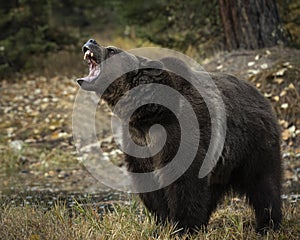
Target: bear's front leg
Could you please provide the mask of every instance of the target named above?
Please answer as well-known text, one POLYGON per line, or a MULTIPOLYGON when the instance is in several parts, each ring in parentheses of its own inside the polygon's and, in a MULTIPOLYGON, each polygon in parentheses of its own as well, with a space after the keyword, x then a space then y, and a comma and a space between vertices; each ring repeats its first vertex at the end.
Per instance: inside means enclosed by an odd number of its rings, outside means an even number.
POLYGON ((200 229, 207 226, 209 219, 209 214, 208 210, 209 208, 210 196, 206 178, 202 179, 197 178, 197 176, 193 177, 187 175, 180 178, 168 187, 166 189, 166 196, 168 203, 169 214, 169 218, 171 222, 177 224, 177 229, 181 229, 191 233, 198 229, 200 229))
MULTIPOLYGON (((145 206, 151 213, 155 215, 157 222, 162 223, 166 222, 168 217, 168 208, 167 201, 165 195, 164 189, 160 189, 150 192, 145 192, 139 193, 139 196, 145 206)), ((140 180, 142 179, 130 174, 130 172, 135 172, 139 173, 150 172, 154 170, 153 163, 151 158, 136 158, 125 154, 125 161, 127 164, 127 168, 133 184, 136 189, 143 189, 145 188, 144 184, 146 184, 140 180)), ((153 174, 153 180, 154 182, 158 181, 153 174)))
POLYGON ((154 215, 158 224, 164 224, 167 222, 168 218, 168 208, 167 203, 164 192, 161 188, 160 190, 155 191, 146 193, 140 193, 139 195, 146 208, 154 215))

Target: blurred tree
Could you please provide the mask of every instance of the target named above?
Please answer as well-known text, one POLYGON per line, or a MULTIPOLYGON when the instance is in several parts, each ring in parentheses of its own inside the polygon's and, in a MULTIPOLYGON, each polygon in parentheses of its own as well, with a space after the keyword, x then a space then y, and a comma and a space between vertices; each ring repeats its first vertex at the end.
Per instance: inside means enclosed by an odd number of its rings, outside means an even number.
MULTIPOLYGON (((14 0, 6 1, 2 0, 0 4, 0 76, 18 71, 29 66, 33 55, 39 54, 43 56, 49 52, 65 49, 72 49, 72 45, 79 47, 81 43, 93 34, 106 34, 105 38, 124 33, 125 36, 141 38, 161 46, 180 50, 196 58, 206 57, 225 48, 229 49, 240 48, 257 48, 287 42, 279 21, 275 0, 192 0, 188 1, 176 0, 171 1, 163 0, 93 0, 89 1, 83 0, 14 0)), ((276 0, 285 28, 290 33, 289 37, 294 45, 300 47, 300 0, 276 0)))
POLYGON ((273 46, 279 44, 287 44, 289 39, 294 42, 293 46, 300 46, 300 40, 299 36, 300 28, 299 16, 300 8, 300 4, 299 0, 214 0, 192 0, 188 1, 172 0, 174 1, 160 0, 147 1, 143 0, 115 0, 111 2, 117 10, 117 15, 120 19, 120 25, 127 29, 127 33, 136 33, 131 36, 137 36, 162 46, 173 48, 183 51, 187 51, 191 49, 203 57, 220 50, 226 49, 228 50, 240 48, 252 49, 273 46), (281 24, 277 7, 276 2, 278 2, 280 13, 283 20, 283 24, 281 24))
POLYGON ((277 0, 278 9, 280 13, 280 17, 281 17, 285 30, 286 29, 289 36, 290 44, 293 48, 294 47, 300 48, 300 1, 298 0, 277 0))
POLYGON ((287 40, 279 18, 279 16, 275 0, 219 0, 220 13, 222 21, 226 46, 228 50, 240 48, 249 49, 254 49, 266 47, 269 47, 280 44, 286 44, 287 40))
POLYGON ((200 52, 202 47, 213 46, 214 50, 222 38, 220 32, 222 33, 218 11, 218 4, 217 0, 193 0, 187 1, 175 0, 171 1, 163 0, 155 0, 151 1, 139 0, 128 0, 122 1, 114 0, 114 5, 120 15, 120 23, 128 26, 136 30, 136 35, 153 43, 166 47, 174 48, 183 51, 190 49, 200 52))
POLYGON ((69 45, 75 42, 75 38, 60 28, 56 27, 51 24, 52 10, 54 6, 59 1, 53 0, 15 0, 13 1, 1 1, 0 6, 0 76, 4 76, 16 72, 25 67, 30 65, 31 55, 45 54, 50 51, 61 49, 64 46, 69 45))

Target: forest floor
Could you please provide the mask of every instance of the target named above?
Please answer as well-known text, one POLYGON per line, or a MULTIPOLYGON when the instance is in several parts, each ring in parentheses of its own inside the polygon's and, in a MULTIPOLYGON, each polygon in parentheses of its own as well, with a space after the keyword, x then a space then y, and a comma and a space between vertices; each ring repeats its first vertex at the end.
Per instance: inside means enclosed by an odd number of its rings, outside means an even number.
MULTIPOLYGON (((28 205, 38 202, 43 198, 44 204, 54 206, 57 200, 61 199, 69 206, 78 206, 76 211, 83 212, 87 218, 94 213, 79 209, 83 205, 77 205, 86 197, 90 198, 90 202, 97 202, 103 204, 129 198, 120 192, 116 194, 94 179, 79 160, 72 134, 72 116, 74 104, 79 88, 75 82, 76 77, 32 75, 20 76, 15 81, 3 79, 0 83, 0 195, 7 206, 13 203, 28 205)), ((300 83, 300 50, 281 48, 272 48, 255 51, 239 51, 228 53, 221 53, 214 57, 206 60, 202 63, 207 71, 224 71, 250 81, 270 100, 277 114, 282 131, 282 155, 284 171, 283 196, 285 203, 286 229, 274 239, 280 239, 284 236, 290 236, 289 239, 300 235, 299 223, 300 219, 300 83), (291 227, 298 220, 298 228, 291 227)), ((110 117, 109 112, 103 105, 99 105, 96 115, 96 125, 97 134, 103 150, 108 158, 117 165, 122 166, 122 153, 116 149, 110 131, 110 117)), ((17 226, 11 222, 17 211, 5 206, 4 211, 0 217, 0 235, 17 226), (3 228, 4 224, 10 222, 10 227, 3 228), (9 215, 4 217, 4 213, 9 215)), ((222 205, 219 210, 225 221, 214 217, 212 221, 214 227, 223 226, 224 222, 238 228, 246 225, 239 226, 238 220, 242 215, 225 216, 229 208, 222 205)), ((68 218, 65 211, 57 207, 52 213, 63 222, 68 218)), ((139 211, 140 216, 133 221, 138 225, 145 220, 143 210, 129 208, 125 211, 139 211)), ((40 233, 34 234, 34 226, 29 226, 32 232, 26 233, 27 239, 38 239, 40 233)), ((227 202, 234 211, 238 211, 235 203, 243 201, 236 197, 227 202)), ((65 239, 97 239, 92 237, 69 236, 65 239)), ((89 222, 93 229, 104 231, 98 224, 95 229, 94 222, 89 222)), ((109 221, 118 221, 116 216, 107 215, 109 221)), ((29 217, 33 210, 23 209, 29 217)), ((213 239, 214 234, 212 229, 207 236, 213 239)), ((109 239, 125 239, 129 236, 124 233, 126 237, 108 238, 109 239)), ((154 230, 151 224, 149 231, 154 230)), ((235 239, 241 239, 239 234, 235 239)))

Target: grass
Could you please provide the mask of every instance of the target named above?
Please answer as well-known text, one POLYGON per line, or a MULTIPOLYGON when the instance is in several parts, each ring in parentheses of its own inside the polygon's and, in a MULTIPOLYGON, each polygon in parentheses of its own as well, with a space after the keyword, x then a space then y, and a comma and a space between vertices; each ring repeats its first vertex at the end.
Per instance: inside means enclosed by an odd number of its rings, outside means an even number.
POLYGON ((14 149, 10 146, 0 145, 0 195, 11 195, 13 190, 19 192, 34 191, 41 191, 47 189, 60 189, 63 191, 71 191, 75 188, 81 191, 81 189, 74 183, 82 179, 87 173, 83 171, 83 166, 78 161, 76 152, 70 150, 66 151, 58 148, 34 147, 24 144, 21 149, 14 149))
MULTIPOLYGON (((132 200, 130 205, 126 204, 117 203, 113 205, 114 211, 106 211, 100 215, 97 207, 88 204, 83 206, 78 204, 70 208, 62 203, 57 203, 53 208, 46 210, 41 205, 35 206, 15 206, 11 204, 2 204, 0 212, 0 233, 1 239, 29 239, 33 240, 44 239, 144 239, 179 239, 174 228, 170 223, 165 226, 157 226, 154 219, 137 200, 132 200)), ((300 228, 299 224, 300 214, 300 204, 294 205, 286 203, 284 207, 284 219, 282 229, 278 232, 269 232, 266 236, 262 237, 254 232, 255 225, 253 211, 242 201, 233 201, 227 197, 224 205, 220 206, 218 210, 212 216, 208 229, 191 236, 186 235, 182 236, 182 239, 189 237, 189 239, 251 239, 297 239, 300 235, 300 228)))
MULTIPOLYGON (((175 228, 170 224, 164 226, 157 226, 154 219, 137 199, 132 199, 130 204, 122 203, 117 203, 113 204, 114 211, 99 212, 102 206, 96 207, 92 200, 87 199, 88 204, 82 205, 78 203, 71 207, 67 207, 65 203, 57 201, 54 207, 46 207, 37 201, 35 205, 22 204, 22 206, 15 203, 10 203, 4 200, 0 200, 0 239, 28 239, 32 240, 49 239, 63 239, 67 240, 76 239, 153 239, 178 239, 175 228)), ((262 237, 255 233, 255 223, 253 211, 242 199, 227 197, 224 202, 212 216, 208 227, 206 231, 202 231, 192 236, 184 235, 182 238, 210 240, 229 239, 287 239, 292 240, 297 239, 300 235, 300 201, 293 203, 286 201, 284 203, 284 215, 283 226, 279 232, 269 232, 266 236, 262 237)), ((34 175, 35 181, 43 182, 44 173, 57 168, 67 169, 73 165, 78 167, 78 163, 75 156, 69 151, 64 151, 60 149, 39 148, 35 148, 24 145, 20 151, 13 150, 11 147, 2 146, 0 150, 0 157, 1 169, 11 173, 1 180, 5 181, 10 177, 16 177, 16 173, 22 169, 26 169, 38 173, 42 175, 34 175)), ((31 176, 25 175, 26 179, 31 176)))
POLYGON ((1 171, 14 173, 22 169, 28 169, 32 171, 44 172, 58 168, 62 168, 78 166, 77 154, 57 148, 48 149, 44 147, 29 147, 24 144, 20 150, 16 150, 9 146, 1 146, 0 151, 0 157, 1 171))

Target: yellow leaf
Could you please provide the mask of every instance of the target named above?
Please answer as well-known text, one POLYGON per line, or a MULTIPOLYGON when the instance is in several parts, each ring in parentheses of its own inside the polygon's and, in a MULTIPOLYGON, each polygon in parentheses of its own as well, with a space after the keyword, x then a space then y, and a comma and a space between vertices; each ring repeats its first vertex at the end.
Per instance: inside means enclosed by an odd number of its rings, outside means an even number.
POLYGON ((275 78, 274 81, 275 83, 280 84, 285 80, 282 78, 275 78))
POLYGON ((285 73, 287 69, 285 68, 278 70, 275 74, 275 76, 284 76, 285 73))
POLYGON ((293 83, 290 83, 288 87, 290 89, 295 89, 295 87, 293 83))
POLYGON ((280 93, 280 97, 282 97, 286 95, 288 93, 284 90, 280 93))
POLYGON ((51 130, 55 130, 56 128, 56 126, 52 125, 50 125, 49 128, 51 130))
POLYGON ((283 103, 281 106, 282 109, 287 109, 289 106, 289 104, 287 103, 283 103))
POLYGON ((291 134, 291 132, 287 129, 283 131, 282 134, 282 139, 286 141, 287 140, 290 138, 291 134))
POLYGON ((41 239, 39 235, 33 234, 34 235, 30 235, 29 238, 31 240, 40 240, 41 239))

